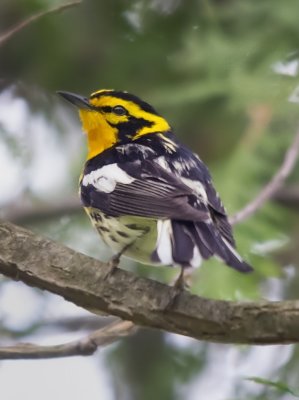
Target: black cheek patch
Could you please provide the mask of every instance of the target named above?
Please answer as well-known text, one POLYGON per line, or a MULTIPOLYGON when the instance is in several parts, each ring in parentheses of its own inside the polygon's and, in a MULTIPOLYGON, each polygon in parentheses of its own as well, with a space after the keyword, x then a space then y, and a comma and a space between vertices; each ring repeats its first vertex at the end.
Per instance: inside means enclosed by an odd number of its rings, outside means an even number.
POLYGON ((129 115, 128 120, 128 121, 115 124, 111 123, 107 121, 110 126, 118 129, 118 135, 119 143, 127 143, 131 141, 134 136, 136 136, 141 129, 145 127, 151 127, 153 124, 153 122, 146 120, 142 118, 137 118, 130 116, 129 115))

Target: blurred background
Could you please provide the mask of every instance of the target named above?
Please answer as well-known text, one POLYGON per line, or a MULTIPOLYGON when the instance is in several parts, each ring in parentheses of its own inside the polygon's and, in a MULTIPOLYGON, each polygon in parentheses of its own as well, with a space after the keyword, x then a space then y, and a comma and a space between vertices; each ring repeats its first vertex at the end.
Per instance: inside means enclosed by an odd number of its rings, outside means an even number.
MULTIPOLYGON (((231 216, 257 194, 279 167, 299 125, 299 4, 297 0, 269 0, 257 1, 237 0, 113 0, 85 0, 74 7, 42 17, 7 40, 1 42, 1 35, 31 15, 62 4, 62 0, 0 0, 0 217, 12 221, 101 260, 107 260, 111 255, 101 242, 81 209, 77 196, 77 183, 86 152, 85 143, 76 111, 55 95, 56 90, 66 90, 86 95, 101 88, 113 88, 132 92, 155 106, 170 122, 178 136, 198 153, 210 169, 216 186, 231 216)), ((216 400, 279 399, 288 400, 299 394, 299 347, 294 345, 261 347, 212 344, 153 330, 140 329, 138 333, 99 351, 93 357, 34 361, 6 361, 0 363, 1 398, 5 400, 28 399, 57 399, 146 400, 207 399, 216 400)), ((206 297, 236 300, 260 299, 277 300, 299 298, 299 256, 298 249, 299 227, 299 172, 297 167, 276 197, 252 217, 234 227, 239 252, 256 268, 252 276, 242 276, 213 259, 194 273, 192 292, 206 297)), ((59 343, 77 338, 106 323, 106 319, 97 317, 51 294, 0 278, 0 341, 2 346, 22 341, 46 344, 59 343)), ((121 266, 143 276, 169 283, 176 273, 172 269, 141 266, 124 259, 121 266)))

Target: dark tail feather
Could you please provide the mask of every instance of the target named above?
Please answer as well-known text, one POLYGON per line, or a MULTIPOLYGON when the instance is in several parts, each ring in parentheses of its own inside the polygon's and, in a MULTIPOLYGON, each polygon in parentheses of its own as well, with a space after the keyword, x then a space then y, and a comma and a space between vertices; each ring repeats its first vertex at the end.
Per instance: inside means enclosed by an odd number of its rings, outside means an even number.
POLYGON ((213 255, 217 256, 223 260, 227 265, 241 272, 249 272, 253 271, 253 268, 241 258, 233 246, 225 239, 221 236, 219 232, 214 229, 213 225, 203 222, 198 222, 194 224, 196 232, 194 236, 198 247, 201 253, 202 257, 207 258, 213 255), (202 253, 202 249, 204 249, 204 253, 202 253))
POLYGON ((172 255, 174 263, 184 266, 190 265, 190 260, 192 260, 194 251, 195 244, 190 233, 187 228, 186 223, 178 221, 172 221, 172 255))
POLYGON ((178 264, 185 267, 190 266, 196 267, 200 265, 202 259, 207 259, 214 255, 219 258, 227 265, 241 272, 250 272, 254 269, 241 258, 233 246, 217 229, 212 223, 202 222, 171 221, 167 220, 161 222, 172 226, 165 225, 165 229, 161 230, 160 234, 161 236, 157 244, 157 247, 152 254, 152 260, 155 262, 162 262, 165 264, 178 264))

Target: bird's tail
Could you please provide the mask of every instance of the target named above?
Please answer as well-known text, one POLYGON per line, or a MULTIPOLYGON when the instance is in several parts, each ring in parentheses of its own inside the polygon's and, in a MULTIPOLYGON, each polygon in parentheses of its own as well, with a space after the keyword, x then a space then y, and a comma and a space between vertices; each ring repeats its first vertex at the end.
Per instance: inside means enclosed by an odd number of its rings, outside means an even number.
POLYGON ((250 272, 254 269, 243 260, 236 250, 220 233, 213 225, 206 222, 192 222, 163 220, 165 221, 159 221, 157 246, 152 256, 153 261, 165 264, 175 264, 183 266, 191 266, 195 267, 200 265, 202 259, 207 259, 214 255, 219 258, 227 265, 241 272, 250 272))
POLYGON ((251 272, 253 269, 249 264, 244 261, 233 246, 214 228, 212 224, 207 223, 203 222, 197 222, 192 224, 193 238, 195 239, 195 243, 198 247, 201 254, 203 258, 208 258, 212 255, 220 258, 224 263, 233 268, 241 272, 251 272))

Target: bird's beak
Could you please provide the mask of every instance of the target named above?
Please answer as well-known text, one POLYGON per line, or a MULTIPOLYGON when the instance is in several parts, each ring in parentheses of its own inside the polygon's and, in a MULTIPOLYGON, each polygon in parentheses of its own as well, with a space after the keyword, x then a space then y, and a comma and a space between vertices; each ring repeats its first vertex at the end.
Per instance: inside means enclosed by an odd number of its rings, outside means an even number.
POLYGON ((80 109, 85 109, 92 110, 94 109, 92 105, 89 102, 88 98, 84 97, 80 95, 64 91, 57 91, 57 95, 58 94, 71 103, 80 109))

